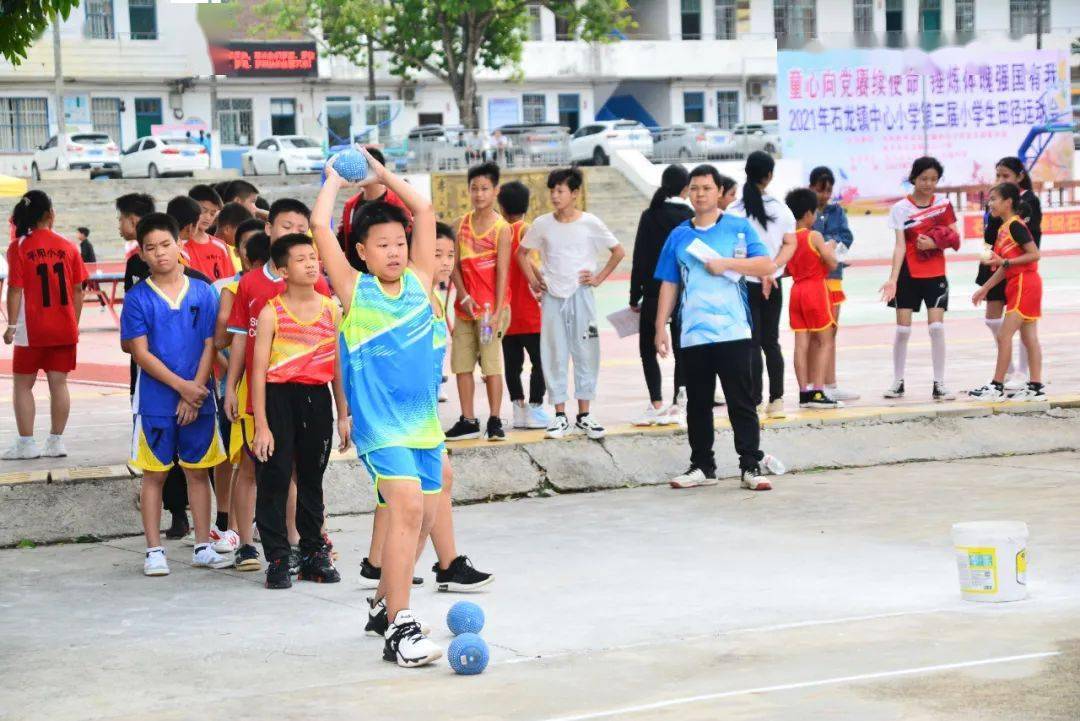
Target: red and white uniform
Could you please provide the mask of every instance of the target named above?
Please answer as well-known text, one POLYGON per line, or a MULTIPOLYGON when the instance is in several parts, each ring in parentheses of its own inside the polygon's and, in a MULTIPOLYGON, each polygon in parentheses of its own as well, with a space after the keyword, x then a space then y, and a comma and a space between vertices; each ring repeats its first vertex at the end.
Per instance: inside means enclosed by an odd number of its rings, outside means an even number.
POLYGON ((291 313, 279 295, 268 301, 275 312, 275 333, 271 348, 266 379, 266 383, 292 383, 304 385, 324 385, 332 381, 335 374, 337 351, 336 303, 328 297, 323 297, 319 314, 313 319, 299 319, 291 313))
POLYGON ((895 230, 903 230, 905 242, 905 260, 910 278, 934 278, 946 276, 946 265, 944 252, 939 249, 920 251, 916 245, 917 238, 936 226, 950 226, 958 221, 953 206, 945 195, 935 194, 930 204, 924 207, 918 206, 910 195, 900 200, 892 207, 889 217, 889 227, 895 230))
POLYGON ((786 266, 787 273, 792 277, 793 285, 789 293, 789 319, 792 330, 797 332, 820 331, 836 324, 832 311, 833 303, 827 281, 829 270, 818 251, 810 241, 811 229, 803 228, 796 231, 796 250, 786 266))
MULTIPOLYGON (((534 297, 524 272, 516 261, 512 260, 510 264, 508 283, 511 309, 511 320, 505 335, 538 334, 541 330, 541 309, 539 301, 534 297)), ((511 258, 515 257, 521 241, 529 226, 523 219, 511 224, 511 258)), ((535 250, 531 253, 538 255, 535 250)))
POLYGON ((88 276, 77 245, 48 229, 38 229, 12 242, 8 247, 9 287, 22 289, 23 295, 18 318, 10 320, 17 326, 14 339, 13 372, 21 374, 33 374, 39 370, 69 372, 75 368, 76 350, 79 335, 74 302, 88 276))

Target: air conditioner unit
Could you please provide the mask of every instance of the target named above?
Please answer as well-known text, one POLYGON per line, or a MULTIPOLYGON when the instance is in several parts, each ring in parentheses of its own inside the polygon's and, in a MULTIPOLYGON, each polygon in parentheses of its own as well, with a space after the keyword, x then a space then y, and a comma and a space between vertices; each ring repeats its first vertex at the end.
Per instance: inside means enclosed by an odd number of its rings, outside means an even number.
POLYGON ((416 95, 416 85, 408 85, 406 86, 402 86, 400 90, 401 100, 407 104, 413 105, 417 104, 416 95))
POLYGON ((764 96, 764 83, 761 81, 751 80, 747 82, 747 96, 751 98, 759 98, 764 96))

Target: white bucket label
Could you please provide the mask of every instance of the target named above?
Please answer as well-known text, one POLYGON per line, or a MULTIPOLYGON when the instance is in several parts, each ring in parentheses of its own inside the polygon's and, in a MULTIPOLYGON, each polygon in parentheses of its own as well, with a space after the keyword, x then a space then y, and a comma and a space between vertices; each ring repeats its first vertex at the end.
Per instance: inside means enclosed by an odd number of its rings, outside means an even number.
POLYGON ((1016 575, 1017 583, 1021 585, 1026 585, 1026 576, 1027 568, 1026 549, 1021 549, 1016 556, 1016 575))
POLYGON ((996 555, 996 549, 992 547, 963 547, 955 546, 961 588, 964 593, 981 594, 992 594, 997 592, 998 586, 996 555))

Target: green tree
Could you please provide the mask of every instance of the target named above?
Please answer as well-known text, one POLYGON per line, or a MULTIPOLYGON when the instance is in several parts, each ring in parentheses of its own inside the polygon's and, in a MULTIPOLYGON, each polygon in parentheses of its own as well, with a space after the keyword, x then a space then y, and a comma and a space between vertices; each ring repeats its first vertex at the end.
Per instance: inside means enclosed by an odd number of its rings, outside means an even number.
POLYGON ((391 73, 404 78, 424 70, 451 87, 462 122, 467 127, 478 127, 476 74, 479 68, 498 70, 519 65, 529 22, 528 5, 542 5, 566 20, 583 41, 610 41, 634 25, 627 0, 549 0, 538 2, 520 0, 291 0, 269 0, 259 10, 278 30, 292 30, 305 25, 328 52, 345 57, 360 66, 370 65, 369 48, 388 53, 391 73))
POLYGON ((72 9, 78 5, 78 0, 0 0, 0 55, 13 65, 19 65, 26 57, 27 50, 31 44, 38 40, 57 14, 65 20, 72 9))

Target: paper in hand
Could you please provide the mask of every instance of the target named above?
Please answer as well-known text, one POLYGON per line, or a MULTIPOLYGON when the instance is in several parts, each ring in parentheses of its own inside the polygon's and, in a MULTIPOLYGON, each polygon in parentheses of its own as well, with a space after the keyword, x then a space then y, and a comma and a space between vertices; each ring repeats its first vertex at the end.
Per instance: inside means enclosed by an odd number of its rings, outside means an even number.
POLYGON ((638 333, 640 328, 640 314, 627 307, 625 307, 606 316, 608 320, 616 331, 619 338, 624 338, 638 333))
MULTIPOLYGON (((723 258, 723 256, 703 242, 699 238, 695 238, 693 242, 686 248, 687 253, 704 264, 711 260, 723 258)), ((742 278, 742 274, 730 270, 723 272, 722 276, 734 283, 738 283, 742 278)))

